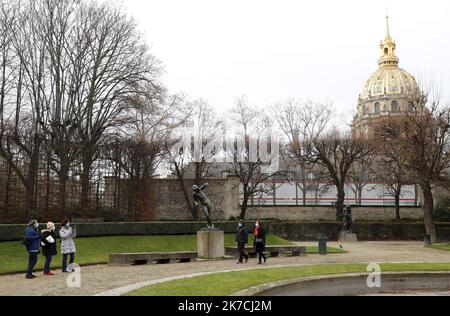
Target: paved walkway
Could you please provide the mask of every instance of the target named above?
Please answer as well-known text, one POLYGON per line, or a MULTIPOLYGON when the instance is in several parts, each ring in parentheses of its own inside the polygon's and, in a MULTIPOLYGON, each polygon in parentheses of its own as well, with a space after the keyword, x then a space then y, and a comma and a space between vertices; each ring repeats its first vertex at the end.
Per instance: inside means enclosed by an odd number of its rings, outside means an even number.
MULTIPOLYGON (((216 261, 210 261, 164 265, 153 265, 126 267, 110 267, 105 265, 82 267, 81 272, 82 288, 68 288, 66 284, 67 274, 58 273, 53 277, 45 277, 38 273, 38 279, 26 280, 23 275, 0 276, 0 296, 15 295, 25 295, 46 296, 53 295, 60 296, 67 295, 76 296, 96 295, 119 288, 143 282, 155 281, 159 279, 182 276, 192 274, 216 272, 239 269, 262 268, 256 264, 255 259, 250 259, 248 265, 236 265, 234 260, 216 261)), ((380 263, 389 262, 406 262, 410 263, 417 262, 450 262, 450 252, 426 248, 419 242, 362 242, 356 243, 342 244, 345 250, 350 252, 343 254, 331 254, 326 256, 314 255, 309 255, 305 257, 291 257, 269 258, 268 262, 265 267, 272 267, 286 265, 298 265, 327 263, 372 262, 380 263)), ((299 243, 299 245, 316 245, 316 243, 299 243)), ((339 247, 339 243, 328 243, 333 247, 339 247)))

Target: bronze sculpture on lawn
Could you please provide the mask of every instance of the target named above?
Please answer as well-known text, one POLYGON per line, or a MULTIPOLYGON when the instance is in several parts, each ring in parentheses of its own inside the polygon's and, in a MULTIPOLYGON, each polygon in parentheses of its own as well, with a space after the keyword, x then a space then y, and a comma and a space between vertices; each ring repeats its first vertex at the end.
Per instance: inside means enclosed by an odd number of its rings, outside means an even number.
POLYGON ((341 233, 352 233, 352 227, 353 221, 352 214, 352 210, 350 206, 347 206, 345 210, 344 211, 344 222, 341 233))
POLYGON ((208 185, 209 184, 205 184, 200 187, 198 185, 194 185, 192 189, 193 191, 194 208, 198 210, 199 206, 204 213, 207 219, 207 228, 210 229, 214 229, 214 226, 211 219, 211 204, 209 199, 204 190, 208 185))

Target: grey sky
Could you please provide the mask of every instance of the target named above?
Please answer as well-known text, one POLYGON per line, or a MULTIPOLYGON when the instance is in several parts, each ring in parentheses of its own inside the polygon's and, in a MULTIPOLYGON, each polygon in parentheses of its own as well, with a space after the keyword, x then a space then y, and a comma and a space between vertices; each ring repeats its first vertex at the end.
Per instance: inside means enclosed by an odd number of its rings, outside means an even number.
POLYGON ((339 117, 349 122, 356 107, 358 95, 364 83, 377 68, 380 41, 384 36, 384 18, 388 7, 391 25, 391 34, 397 43, 400 66, 419 78, 434 78, 442 84, 444 99, 449 100, 450 95, 446 88, 450 83, 450 1, 442 0, 417 1, 405 0, 388 1, 324 0, 313 1, 261 0, 125 0, 124 4, 130 14, 136 18, 154 53, 165 65, 166 72, 164 80, 172 93, 185 92, 193 99, 203 98, 220 111, 233 105, 235 98, 246 94, 253 105, 266 106, 289 97, 318 100, 333 100, 339 117))

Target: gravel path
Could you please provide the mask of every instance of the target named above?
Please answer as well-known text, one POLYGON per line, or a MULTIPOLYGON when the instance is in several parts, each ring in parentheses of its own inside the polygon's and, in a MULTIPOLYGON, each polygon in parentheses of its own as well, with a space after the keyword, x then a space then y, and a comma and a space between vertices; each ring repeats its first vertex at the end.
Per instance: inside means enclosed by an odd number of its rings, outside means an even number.
MULTIPOLYGON (((119 288, 143 282, 192 274, 216 272, 239 269, 260 268, 256 263, 256 259, 251 259, 247 265, 236 265, 235 260, 215 261, 202 261, 191 263, 187 263, 163 265, 153 265, 126 267, 110 267, 106 265, 90 266, 81 268, 81 278, 82 284, 81 288, 68 288, 66 284, 67 274, 58 273, 52 277, 46 277, 39 273, 37 279, 31 280, 26 280, 23 274, 4 276, 0 276, 0 296, 16 295, 51 296, 85 296, 96 295, 119 288)), ((266 267, 270 267, 286 265, 297 265, 326 263, 371 262, 379 263, 390 262, 398 263, 403 262, 413 263, 418 262, 436 263, 441 262, 450 262, 450 252, 425 248, 421 242, 361 242, 355 243, 342 244, 345 250, 350 252, 343 254, 331 254, 326 256, 314 255, 309 255, 305 257, 289 257, 269 258, 266 267)), ((298 243, 305 246, 316 245, 316 243, 298 243)), ((339 243, 328 243, 333 247, 339 247, 339 243)))

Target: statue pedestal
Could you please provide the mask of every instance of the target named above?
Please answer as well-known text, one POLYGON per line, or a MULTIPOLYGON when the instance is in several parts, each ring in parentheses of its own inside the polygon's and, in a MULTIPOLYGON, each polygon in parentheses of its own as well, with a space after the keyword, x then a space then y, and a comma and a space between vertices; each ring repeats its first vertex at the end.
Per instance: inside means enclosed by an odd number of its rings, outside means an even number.
POLYGON ((215 229, 204 229, 197 232, 197 245, 198 257, 200 258, 213 260, 216 259, 224 259, 225 255, 224 238, 224 231, 219 230, 215 229))
POLYGON ((354 242, 358 242, 357 234, 350 233, 344 232, 340 233, 339 232, 339 236, 338 241, 341 242, 350 242, 348 243, 354 242))

